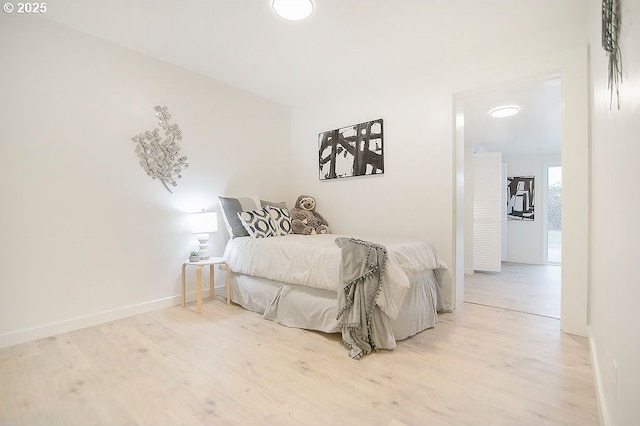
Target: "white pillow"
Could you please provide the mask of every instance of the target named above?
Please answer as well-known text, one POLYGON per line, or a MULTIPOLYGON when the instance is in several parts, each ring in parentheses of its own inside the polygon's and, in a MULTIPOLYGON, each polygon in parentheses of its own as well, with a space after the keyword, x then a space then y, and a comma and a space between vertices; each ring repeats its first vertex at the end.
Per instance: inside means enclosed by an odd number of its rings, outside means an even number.
POLYGON ((274 234, 271 222, 271 216, 263 209, 239 212, 238 211, 237 215, 249 235, 254 238, 264 238, 274 236, 274 234))

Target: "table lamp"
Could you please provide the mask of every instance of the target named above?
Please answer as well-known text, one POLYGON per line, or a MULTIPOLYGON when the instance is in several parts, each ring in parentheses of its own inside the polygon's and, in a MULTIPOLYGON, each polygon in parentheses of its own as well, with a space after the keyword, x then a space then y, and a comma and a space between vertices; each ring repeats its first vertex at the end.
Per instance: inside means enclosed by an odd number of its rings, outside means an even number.
POLYGON ((217 212, 202 212, 198 213, 192 214, 190 218, 191 222, 192 233, 197 234, 197 238, 199 242, 199 254, 201 259, 208 259, 209 255, 208 248, 209 234, 217 231, 217 212))

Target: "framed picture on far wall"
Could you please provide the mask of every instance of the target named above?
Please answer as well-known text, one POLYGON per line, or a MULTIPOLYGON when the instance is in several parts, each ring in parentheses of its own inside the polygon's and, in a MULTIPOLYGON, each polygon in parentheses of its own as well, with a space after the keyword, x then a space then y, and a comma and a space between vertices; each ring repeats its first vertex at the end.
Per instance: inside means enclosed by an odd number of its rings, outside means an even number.
POLYGON ((507 220, 534 221, 535 199, 535 176, 524 176, 522 177, 507 177, 507 220))
POLYGON ((383 174, 384 170, 383 141, 383 119, 375 120, 328 131, 319 134, 319 180, 324 180, 357 176, 383 174))

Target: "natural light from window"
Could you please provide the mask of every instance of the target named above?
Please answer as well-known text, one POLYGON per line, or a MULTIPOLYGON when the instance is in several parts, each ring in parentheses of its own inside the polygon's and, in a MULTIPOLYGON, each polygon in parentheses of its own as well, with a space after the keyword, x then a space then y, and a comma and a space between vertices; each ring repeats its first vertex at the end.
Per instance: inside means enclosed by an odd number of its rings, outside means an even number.
POLYGON ((561 206, 562 184, 562 166, 551 166, 547 168, 547 262, 552 263, 561 263, 561 206))

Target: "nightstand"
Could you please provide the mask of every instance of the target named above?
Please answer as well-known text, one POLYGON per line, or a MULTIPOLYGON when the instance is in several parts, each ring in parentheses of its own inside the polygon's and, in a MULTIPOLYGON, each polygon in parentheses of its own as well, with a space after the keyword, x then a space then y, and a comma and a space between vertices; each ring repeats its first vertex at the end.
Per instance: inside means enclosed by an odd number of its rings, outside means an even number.
POLYGON ((182 306, 185 306, 186 299, 185 280, 186 266, 196 266, 196 296, 197 300, 196 309, 196 313, 202 313, 202 268, 205 266, 209 266, 209 274, 210 278, 209 282, 210 292, 210 297, 215 299, 214 276, 214 265, 220 264, 224 266, 226 273, 226 281, 225 285, 226 289, 226 299, 227 305, 230 305, 229 269, 223 258, 219 257, 210 257, 207 259, 201 260, 197 262, 185 261, 182 266, 182 306))

